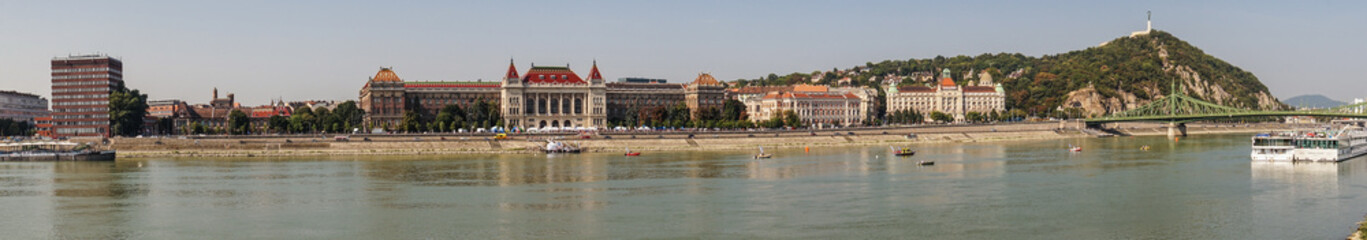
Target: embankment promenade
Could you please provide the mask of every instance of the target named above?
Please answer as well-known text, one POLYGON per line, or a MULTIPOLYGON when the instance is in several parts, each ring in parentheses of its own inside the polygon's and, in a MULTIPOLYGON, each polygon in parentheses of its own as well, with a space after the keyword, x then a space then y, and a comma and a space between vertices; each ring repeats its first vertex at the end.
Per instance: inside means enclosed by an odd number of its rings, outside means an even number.
MULTIPOLYGON (((247 136, 225 136, 154 138, 117 138, 110 139, 120 158, 165 157, 272 157, 295 156, 370 155, 498 154, 538 154, 548 138, 578 144, 587 152, 616 152, 628 147, 634 151, 692 151, 751 150, 761 146, 768 148, 840 147, 849 146, 908 145, 944 143, 1018 141, 1095 137, 1081 130, 1081 123, 1040 122, 984 125, 933 125, 906 127, 855 128, 818 130, 693 132, 604 132, 582 139, 573 134, 515 134, 504 140, 493 140, 493 135, 461 134, 381 134, 350 135, 348 141, 337 141, 334 135, 247 136)), ((1187 124, 1187 133, 1191 135, 1259 132, 1287 128, 1282 124, 1187 124)), ((1161 124, 1123 124, 1107 126, 1123 135, 1140 136, 1167 135, 1167 129, 1161 124)))

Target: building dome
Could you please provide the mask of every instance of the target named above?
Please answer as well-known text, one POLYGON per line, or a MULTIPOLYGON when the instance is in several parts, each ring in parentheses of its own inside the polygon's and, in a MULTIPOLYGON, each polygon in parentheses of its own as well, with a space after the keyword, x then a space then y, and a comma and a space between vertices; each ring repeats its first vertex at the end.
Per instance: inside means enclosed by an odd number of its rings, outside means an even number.
POLYGON ((721 83, 708 73, 702 73, 689 85, 717 86, 721 85, 721 83))
POLYGON ((381 68, 377 74, 372 78, 372 81, 379 82, 403 82, 390 68, 381 68))

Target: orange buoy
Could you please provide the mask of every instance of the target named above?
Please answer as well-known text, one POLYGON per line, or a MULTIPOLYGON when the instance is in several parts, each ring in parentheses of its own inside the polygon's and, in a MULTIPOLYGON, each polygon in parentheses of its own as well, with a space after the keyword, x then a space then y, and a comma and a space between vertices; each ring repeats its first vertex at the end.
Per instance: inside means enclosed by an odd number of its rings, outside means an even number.
POLYGON ((808 146, 804 146, 804 152, 808 152, 808 153, 810 152, 810 148, 808 146))

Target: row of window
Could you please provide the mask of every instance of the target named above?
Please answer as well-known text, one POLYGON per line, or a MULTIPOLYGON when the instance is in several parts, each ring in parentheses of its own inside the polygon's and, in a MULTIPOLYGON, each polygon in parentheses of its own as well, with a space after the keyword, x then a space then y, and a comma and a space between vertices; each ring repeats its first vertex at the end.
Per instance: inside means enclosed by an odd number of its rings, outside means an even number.
POLYGON ((96 133, 100 133, 102 129, 96 128, 58 128, 55 133, 62 134, 75 134, 96 133))
POLYGON ((100 68, 79 68, 61 69, 53 70, 52 73, 61 73, 82 72, 111 72, 121 74, 121 71, 117 69, 113 69, 106 67, 102 67, 100 68))
POLYGON ((102 98, 106 98, 110 95, 108 94, 79 94, 75 95, 57 95, 53 96, 54 101, 55 100, 60 99, 81 99, 102 98))
POLYGON ((53 122, 54 126, 67 126, 90 125, 106 125, 110 123, 107 119, 102 121, 72 121, 68 122, 56 121, 53 122))
POLYGON ((92 87, 90 88, 67 88, 53 89, 53 93, 59 93, 80 92, 107 92, 112 90, 108 87, 92 87))
POLYGON ((56 113, 73 112, 107 112, 109 108, 105 107, 98 107, 96 108, 57 108, 52 110, 52 112, 56 113))
POLYGON ((82 86, 91 85, 110 86, 114 85, 110 81, 106 80, 96 80, 92 81, 78 81, 60 82, 56 82, 52 83, 52 86, 82 86))
POLYGON ((120 76, 108 74, 82 74, 78 75, 74 75, 52 76, 52 80, 78 79, 85 79, 106 78, 118 80, 122 80, 120 76))
POLYGON ((70 106, 93 105, 107 105, 109 101, 105 100, 107 101, 84 101, 62 102, 55 102, 54 101, 53 106, 70 106))
POLYGON ((94 114, 90 115, 54 115, 52 116, 54 120, 59 119, 108 119, 110 115, 106 114, 94 114))

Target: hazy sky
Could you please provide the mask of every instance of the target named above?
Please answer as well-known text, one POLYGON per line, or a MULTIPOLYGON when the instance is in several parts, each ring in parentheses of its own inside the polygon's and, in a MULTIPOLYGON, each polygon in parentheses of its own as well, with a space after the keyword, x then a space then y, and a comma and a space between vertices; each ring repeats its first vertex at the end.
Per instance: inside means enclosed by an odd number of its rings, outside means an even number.
POLYGON ((448 1, 20 1, 0 0, 0 89, 50 95, 50 58, 76 53, 102 52, 123 59, 126 84, 158 99, 180 99, 195 103, 208 103, 212 88, 236 94, 239 101, 255 106, 281 95, 287 100, 323 99, 356 100, 359 88, 382 66, 392 66, 403 80, 490 81, 501 78, 511 57, 524 73, 530 64, 569 65, 583 76, 595 58, 607 79, 632 76, 665 78, 672 82, 688 82, 704 71, 724 80, 846 67, 885 60, 1011 52, 1037 56, 1087 48, 1144 28, 1145 10, 1154 11, 1154 28, 1168 31, 1213 55, 1255 74, 1280 98, 1316 92, 1341 100, 1367 96, 1364 68, 1367 58, 1367 1, 1342 1, 910 1, 448 1))

